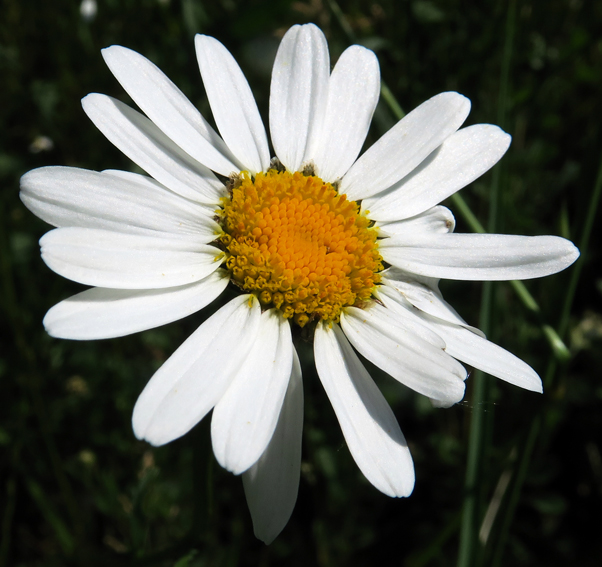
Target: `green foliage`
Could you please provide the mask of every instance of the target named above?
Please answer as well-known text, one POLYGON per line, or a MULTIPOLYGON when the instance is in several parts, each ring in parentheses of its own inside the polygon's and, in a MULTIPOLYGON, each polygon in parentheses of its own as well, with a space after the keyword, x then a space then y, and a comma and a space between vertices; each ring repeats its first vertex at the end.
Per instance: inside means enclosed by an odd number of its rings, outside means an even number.
MULTIPOLYGON (((500 123, 514 138, 499 172, 498 232, 522 234, 561 234, 580 243, 592 206, 601 150, 602 3, 579 0, 518 0, 503 112, 499 107, 508 2, 490 0, 474 4, 453 0, 353 0, 336 5, 328 1, 254 0, 99 0, 95 19, 84 21, 74 0, 3 0, 0 12, 0 292, 2 310, 0 364, 3 394, 0 400, 0 567, 46 565, 290 566, 455 565, 457 555, 470 422, 477 413, 484 415, 485 439, 480 455, 477 516, 482 539, 475 538, 475 565, 595 566, 602 555, 599 527, 602 521, 602 389, 599 379, 602 362, 602 310, 600 274, 601 223, 593 223, 566 329, 559 332, 570 348, 571 360, 558 364, 541 327, 542 320, 558 330, 571 272, 525 283, 541 309, 536 317, 506 283, 492 290, 490 338, 531 364, 547 381, 543 397, 491 379, 485 398, 473 404, 470 389, 465 402, 447 410, 437 410, 367 364, 394 409, 413 452, 418 482, 410 499, 390 500, 371 487, 354 465, 313 367, 311 345, 300 341, 306 403, 302 477, 298 503, 289 525, 269 548, 254 539, 240 480, 213 465, 207 419, 185 437, 158 449, 134 439, 130 422, 133 405, 149 377, 217 305, 177 323, 126 338, 93 342, 60 341, 46 336, 41 323, 46 309, 82 288, 50 272, 39 258, 36 240, 49 228, 27 211, 18 199, 18 180, 27 170, 44 165, 69 165, 99 170, 134 168, 87 120, 78 101, 89 92, 102 92, 130 102, 104 64, 99 49, 115 43, 132 47, 152 60, 210 117, 194 56, 193 33, 217 36, 242 64, 263 113, 267 117, 271 63, 280 37, 292 23, 316 22, 328 35, 333 62, 350 43, 350 38, 377 51, 383 79, 405 112, 440 91, 457 90, 474 101, 469 123, 500 123)), ((443 282, 445 296, 471 324, 479 324, 480 284, 443 282)), ((483 224, 487 225, 493 174, 488 174, 463 191, 462 197, 483 224)), ((396 121, 395 106, 380 101, 368 146, 396 121)), ((458 214, 458 231, 472 230, 466 219, 458 214)))

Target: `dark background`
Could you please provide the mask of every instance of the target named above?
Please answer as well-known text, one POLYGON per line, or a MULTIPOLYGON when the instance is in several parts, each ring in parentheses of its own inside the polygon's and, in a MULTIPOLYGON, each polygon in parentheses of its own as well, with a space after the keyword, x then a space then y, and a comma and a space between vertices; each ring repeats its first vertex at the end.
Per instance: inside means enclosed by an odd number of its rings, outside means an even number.
MULTIPOLYGON (((587 216, 592 210, 602 147, 602 2, 578 0, 486 1, 448 0, 361 0, 340 3, 341 15, 330 1, 253 0, 99 0, 95 18, 83 19, 79 1, 2 0, 0 11, 0 294, 2 303, 0 369, 0 566, 72 565, 289 566, 456 565, 469 429, 475 413, 485 412, 485 439, 478 486, 480 519, 492 500, 500 505, 488 534, 477 547, 477 565, 598 566, 602 557, 602 381, 602 276, 600 272, 600 222, 584 237, 587 216), (67 165, 99 170, 134 167, 87 120, 78 101, 89 92, 102 92, 130 102, 104 64, 99 49, 116 43, 133 48, 155 62, 210 119, 193 50, 194 33, 214 35, 230 49, 247 75, 263 115, 267 116, 271 64, 280 39, 292 23, 316 22, 328 37, 333 63, 353 38, 377 52, 383 79, 406 112, 444 90, 456 90, 472 99, 473 109, 467 123, 498 123, 514 137, 495 179, 489 173, 461 193, 479 219, 487 222, 492 183, 499 183, 498 233, 557 234, 588 244, 565 336, 571 360, 557 362, 537 317, 527 310, 507 283, 493 287, 490 338, 530 363, 547 381, 543 396, 490 379, 485 401, 473 404, 470 386, 465 401, 448 410, 434 410, 426 400, 369 367, 390 402, 411 447, 418 477, 410 499, 391 500, 369 485, 353 463, 313 367, 311 345, 300 342, 306 402, 302 476, 298 503, 288 526, 269 548, 254 538, 240 480, 213 463, 206 420, 191 433, 165 447, 155 448, 134 439, 130 422, 133 405, 149 377, 218 304, 180 322, 126 338, 84 343, 51 339, 42 328, 42 316, 52 305, 83 288, 50 272, 40 259, 37 240, 49 228, 25 209, 18 198, 18 178, 33 167, 67 165), (524 463, 524 483, 516 482, 524 463), (504 90, 504 60, 509 74, 504 90)), ((526 285, 540 304, 543 321, 558 326, 573 269, 526 285)), ((479 324, 480 283, 442 282, 444 295, 471 324, 479 324)), ((396 122, 390 106, 380 102, 367 146, 396 122)), ((457 210, 458 232, 471 230, 457 210)))

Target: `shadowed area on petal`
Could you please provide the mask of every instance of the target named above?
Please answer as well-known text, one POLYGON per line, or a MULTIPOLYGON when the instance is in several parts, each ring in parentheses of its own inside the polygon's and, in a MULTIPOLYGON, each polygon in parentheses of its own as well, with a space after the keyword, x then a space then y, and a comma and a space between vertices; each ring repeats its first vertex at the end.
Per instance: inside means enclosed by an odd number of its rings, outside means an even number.
POLYGON ((248 470, 242 476, 246 499, 252 517, 255 536, 269 545, 286 525, 293 511, 297 497, 300 477, 303 418, 303 390, 301 376, 301 368, 296 351, 293 350, 293 364, 290 380, 276 429, 268 446, 258 461, 248 470))
POLYGON ((157 327, 185 317, 202 309, 222 293, 229 281, 228 275, 219 268, 216 272, 197 282, 182 286, 159 289, 141 290, 131 290, 100 288, 92 288, 62 301, 50 309, 46 315, 43 322, 48 333, 53 337, 80 340, 89 340, 119 337, 157 327))
POLYGON ((231 301, 208 319, 190 336, 153 376, 136 402, 132 419, 134 432, 138 438, 146 440, 155 445, 165 444, 185 434, 209 412, 220 399, 230 384, 236 372, 242 367, 253 344, 259 326, 260 310, 258 301, 251 296, 243 295, 231 301))
POLYGON ((412 460, 404 437, 392 411, 379 390, 355 354, 338 325, 328 326, 321 322, 316 329, 314 344, 315 361, 319 376, 334 409, 350 451, 359 468, 370 482, 381 491, 390 496, 408 496, 412 491, 414 484, 414 472, 412 460))
POLYGON ((236 160, 224 142, 182 92, 149 60, 132 50, 119 46, 112 46, 101 51, 111 71, 135 102, 152 121, 172 140, 192 157, 212 170, 226 176, 240 169, 240 164, 236 160))
POLYGON ((464 396, 466 371, 457 361, 444 352, 445 342, 429 329, 424 329, 424 333, 429 332, 434 335, 434 342, 398 326, 393 325, 386 315, 386 308, 382 314, 376 305, 374 309, 362 310, 350 308, 343 313, 341 319, 341 326, 350 342, 362 355, 401 383, 426 396, 455 403, 460 401, 464 396))
POLYGON ((253 465, 265 450, 274 432, 288 385, 293 362, 293 349, 290 324, 277 309, 271 309, 262 313, 254 342, 243 364, 234 374, 234 378, 223 396, 217 403, 212 415, 211 434, 214 454, 220 465, 235 474, 240 474, 253 465))

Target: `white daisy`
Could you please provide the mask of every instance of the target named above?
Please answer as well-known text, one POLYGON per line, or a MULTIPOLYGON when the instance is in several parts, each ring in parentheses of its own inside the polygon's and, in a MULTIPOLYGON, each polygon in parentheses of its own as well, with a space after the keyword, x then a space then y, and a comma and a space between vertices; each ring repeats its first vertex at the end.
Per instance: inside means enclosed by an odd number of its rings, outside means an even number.
POLYGON ((525 389, 541 391, 541 381, 533 369, 468 326, 440 296, 437 279, 498 280, 533 278, 558 272, 574 262, 579 252, 569 241, 553 236, 533 237, 453 233, 455 222, 450 210, 437 204, 487 171, 507 150, 511 137, 495 126, 482 124, 459 129, 469 113, 470 101, 453 91, 435 96, 411 112, 358 159, 379 95, 379 66, 373 51, 355 45, 344 51, 331 73, 325 37, 315 25, 293 26, 283 38, 273 67, 269 118, 274 160, 253 95, 236 61, 219 41, 199 34, 195 42, 200 70, 219 135, 177 88, 152 62, 127 48, 114 46, 102 51, 108 66, 145 115, 108 96, 93 93, 83 99, 83 109, 108 139, 151 176, 111 170, 100 173, 68 167, 46 167, 29 172, 22 179, 22 200, 35 214, 56 227, 41 239, 42 258, 52 270, 69 279, 95 287, 57 304, 43 321, 51 336, 73 339, 96 339, 121 336, 166 324, 204 308, 232 283, 241 294, 208 318, 153 376, 134 407, 133 426, 136 436, 158 446, 185 434, 213 409, 211 430, 214 453, 222 467, 241 475, 257 536, 269 544, 287 523, 296 500, 300 469, 303 402, 300 365, 292 342, 292 330, 301 326, 313 332, 316 367, 354 459, 367 479, 387 496, 409 496, 415 483, 412 459, 395 416, 357 356, 356 350, 401 383, 429 397, 437 406, 449 406, 463 399, 466 371, 457 359, 525 389))

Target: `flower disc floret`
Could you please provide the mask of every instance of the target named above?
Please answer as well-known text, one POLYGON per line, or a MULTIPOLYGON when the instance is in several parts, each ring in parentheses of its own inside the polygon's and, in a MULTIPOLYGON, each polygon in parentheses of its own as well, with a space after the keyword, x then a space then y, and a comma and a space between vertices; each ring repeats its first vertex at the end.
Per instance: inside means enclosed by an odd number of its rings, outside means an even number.
POLYGON ((377 231, 355 201, 350 201, 330 184, 316 176, 271 169, 264 173, 259 173, 253 178, 245 171, 235 180, 230 199, 225 199, 221 219, 224 234, 220 239, 228 254, 226 265, 231 272, 232 281, 242 289, 257 296, 265 308, 275 307, 280 310, 285 318, 292 319, 302 327, 312 320, 338 321, 342 309, 347 306, 359 305, 370 298, 380 279, 379 272, 383 269, 382 260, 378 250, 377 231))

